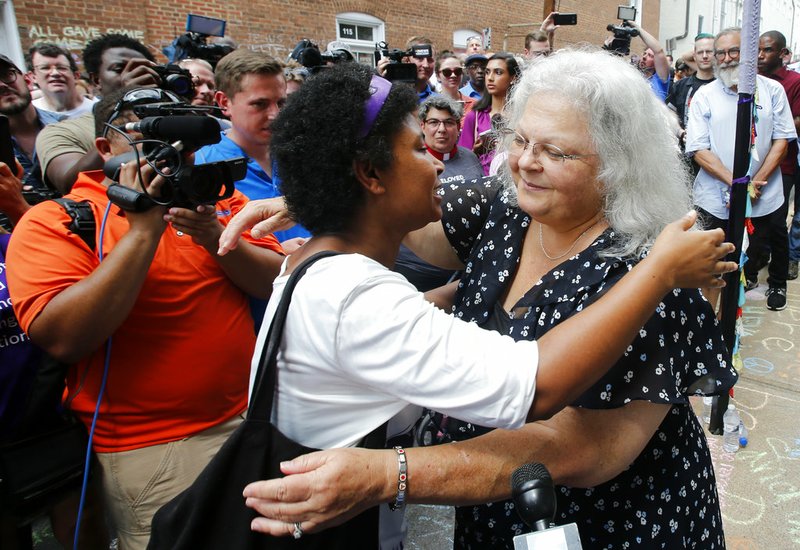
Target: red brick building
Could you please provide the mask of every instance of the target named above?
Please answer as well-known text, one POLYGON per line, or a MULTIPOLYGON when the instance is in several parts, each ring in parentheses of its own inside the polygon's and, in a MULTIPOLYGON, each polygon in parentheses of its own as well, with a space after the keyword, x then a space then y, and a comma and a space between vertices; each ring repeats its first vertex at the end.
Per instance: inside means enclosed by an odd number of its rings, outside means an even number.
MULTIPOLYGON (((185 31, 187 12, 227 20, 226 34, 243 46, 265 51, 283 60, 301 38, 309 38, 324 49, 328 42, 337 39, 347 39, 366 59, 377 40, 386 40, 391 47, 402 48, 407 38, 413 35, 429 36, 440 50, 462 47, 467 36, 490 29, 492 51, 502 50, 505 39, 507 50, 518 52, 522 50, 524 34, 536 29, 554 0, 469 1, 457 0, 397 0, 382 2, 359 0, 229 0, 213 3, 196 0, 173 1, 163 0, 6 0, 4 8, 6 30, 10 20, 16 19, 20 47, 24 50, 37 41, 53 41, 79 53, 87 41, 106 32, 123 32, 142 41, 156 53, 185 31)), ((556 37, 556 46, 580 42, 601 44, 607 34, 606 25, 616 22, 616 7, 625 0, 563 0, 556 3, 562 12, 578 13, 578 26, 559 28, 556 37)), ((641 19, 644 27, 657 35, 660 0, 647 1, 641 19)), ((641 44, 634 41, 633 52, 641 51, 641 44)))

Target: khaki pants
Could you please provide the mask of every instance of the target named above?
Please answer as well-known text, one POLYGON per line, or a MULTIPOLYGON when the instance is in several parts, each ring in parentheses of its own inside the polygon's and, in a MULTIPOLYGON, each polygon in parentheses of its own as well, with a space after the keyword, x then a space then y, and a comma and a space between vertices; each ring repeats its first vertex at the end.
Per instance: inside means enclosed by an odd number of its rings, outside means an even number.
POLYGON ((120 550, 145 550, 149 541, 152 518, 158 509, 185 489, 192 483, 225 441, 241 422, 243 417, 237 415, 233 419, 182 440, 129 451, 110 453, 96 453, 101 467, 103 491, 107 506, 119 538, 120 550))

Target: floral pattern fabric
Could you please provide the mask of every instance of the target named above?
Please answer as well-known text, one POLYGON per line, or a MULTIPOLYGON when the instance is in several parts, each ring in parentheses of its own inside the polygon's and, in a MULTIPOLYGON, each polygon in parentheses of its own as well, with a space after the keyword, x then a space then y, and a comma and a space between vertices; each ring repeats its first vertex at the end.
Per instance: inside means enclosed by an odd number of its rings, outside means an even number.
MULTIPOLYGON (((688 401, 690 393, 720 394, 732 386, 738 375, 726 361, 726 352, 713 310, 697 289, 676 289, 666 296, 617 364, 572 405, 600 410, 620 407, 635 399, 673 406, 644 449, 627 470, 608 482, 589 489, 557 486, 556 524, 577 523, 584 548, 724 548, 724 537, 712 463, 703 430, 688 401)), ((507 312, 499 305, 517 267, 523 239, 532 220, 513 203, 497 181, 487 177, 445 195, 443 225, 453 247, 466 266, 456 297, 455 315, 520 340, 541 338, 548 330, 596 300, 634 266, 639 259, 606 258, 598 254, 619 238, 609 228, 585 250, 572 256, 543 277, 507 312)), ((510 501, 456 508, 455 549, 513 548, 513 537, 529 532, 510 501)), ((452 436, 463 440, 489 430, 463 423, 452 436)))

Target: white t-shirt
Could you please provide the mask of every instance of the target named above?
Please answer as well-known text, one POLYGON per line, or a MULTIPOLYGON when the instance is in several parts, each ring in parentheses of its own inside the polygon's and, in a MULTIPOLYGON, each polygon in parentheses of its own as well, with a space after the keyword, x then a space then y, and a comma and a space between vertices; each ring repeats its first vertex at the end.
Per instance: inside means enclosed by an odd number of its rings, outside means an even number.
POLYGON ((42 110, 45 110, 53 113, 61 117, 61 120, 75 118, 85 113, 91 113, 94 105, 99 100, 95 99, 90 99, 83 97, 81 103, 76 107, 70 110, 64 111, 62 112, 50 111, 44 97, 41 97, 33 101, 34 106, 42 110))
MULTIPOLYGON (((379 426, 405 409, 410 404, 427 407, 485 427, 521 428, 534 397, 539 350, 535 341, 514 342, 511 338, 460 320, 431 305, 406 279, 373 260, 358 254, 344 254, 316 261, 297 284, 290 304, 278 362, 278 391, 272 421, 285 435, 310 448, 329 448, 353 446, 379 426)), ((275 281, 251 367, 251 388, 271 320, 289 277, 282 273, 275 281)))

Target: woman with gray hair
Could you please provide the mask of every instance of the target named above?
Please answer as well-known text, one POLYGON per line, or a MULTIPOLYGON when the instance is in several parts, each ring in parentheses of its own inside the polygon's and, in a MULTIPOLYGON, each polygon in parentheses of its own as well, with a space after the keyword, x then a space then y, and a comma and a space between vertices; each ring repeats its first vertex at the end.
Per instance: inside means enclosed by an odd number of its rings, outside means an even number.
MULTIPOLYGON (((561 51, 532 65, 520 79, 508 108, 507 165, 501 173, 502 184, 487 180, 462 187, 464 193, 444 201, 444 219, 411 235, 406 242, 430 263, 465 270, 454 300, 454 315, 520 340, 535 339, 600 298, 641 260, 661 229, 689 204, 687 177, 666 111, 636 70, 615 56, 599 51, 561 51)), ((601 380, 560 413, 516 431, 486 429, 464 423, 453 438, 474 438, 447 445, 407 450, 408 501, 457 504, 455 547, 459 548, 513 548, 512 538, 527 530, 508 499, 511 472, 526 462, 544 462, 558 485, 556 524, 577 523, 584 548, 651 548, 724 548, 724 537, 712 463, 705 436, 687 398, 693 393, 722 393, 733 385, 737 374, 724 358, 726 353, 714 313, 697 289, 679 289, 666 296, 623 356, 601 380)), ((310 454, 285 464, 286 478, 253 484, 244 491, 249 504, 264 516, 253 523, 256 529, 280 533, 286 522, 304 521, 311 531, 329 526, 376 502, 391 502, 397 487, 392 452, 349 449, 310 454)), ((575 341, 575 346, 603 346, 603 334, 592 341, 575 341)))

